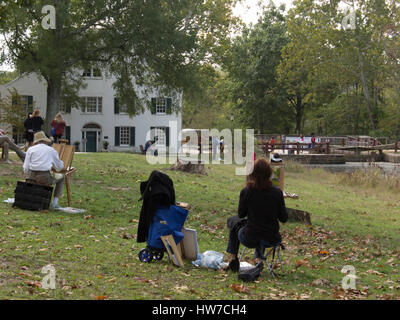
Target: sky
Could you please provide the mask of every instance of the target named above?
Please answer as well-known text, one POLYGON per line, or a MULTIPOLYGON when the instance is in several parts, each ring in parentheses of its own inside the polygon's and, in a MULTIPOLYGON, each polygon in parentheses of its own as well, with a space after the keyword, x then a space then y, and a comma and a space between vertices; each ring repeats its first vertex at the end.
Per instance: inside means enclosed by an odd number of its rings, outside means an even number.
MULTIPOLYGON (((241 4, 237 5, 237 6, 233 11, 233 13, 241 18, 246 24, 251 24, 249 23, 255 24, 258 20, 258 15, 260 12, 258 5, 259 0, 243 0, 241 4)), ((293 0, 271 0, 278 6, 283 3, 286 4, 286 9, 290 8, 291 4, 292 4, 293 0)), ((0 66, 0 71, 8 71, 12 70, 11 66, 7 65, 2 65, 4 66, 0 66)), ((270 0, 261 0, 264 4, 268 4, 270 0)))
MULTIPOLYGON (((237 5, 235 9, 233 10, 234 14, 240 17, 247 24, 251 24, 249 23, 255 24, 258 20, 258 14, 260 13, 258 5, 257 5, 259 1, 257 0, 243 0, 241 4, 237 5)), ((287 5, 286 6, 286 10, 290 8, 293 2, 293 0, 272 0, 276 6, 283 4, 287 5)), ((270 0, 261 0, 263 4, 268 4, 270 0)))

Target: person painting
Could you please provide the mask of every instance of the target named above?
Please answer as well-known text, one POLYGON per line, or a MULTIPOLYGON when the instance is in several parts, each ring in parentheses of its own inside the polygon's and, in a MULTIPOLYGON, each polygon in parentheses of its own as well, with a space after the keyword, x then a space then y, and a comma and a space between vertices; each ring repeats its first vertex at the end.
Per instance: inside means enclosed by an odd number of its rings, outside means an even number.
POLYGON ((62 117, 60 113, 58 113, 53 120, 51 124, 52 127, 51 134, 53 138, 55 143, 58 143, 59 140, 63 135, 66 124, 62 117))
POLYGON ((238 216, 234 217, 228 219, 229 237, 227 252, 231 254, 231 258, 228 268, 234 272, 238 272, 240 267, 240 263, 237 256, 238 254, 240 243, 249 248, 255 248, 256 267, 262 269, 263 265, 261 258, 262 254, 259 249, 260 244, 267 246, 275 245, 281 242, 281 236, 279 232, 279 221, 283 223, 287 221, 288 217, 282 191, 278 188, 273 186, 271 179, 273 171, 265 158, 255 160, 253 172, 247 178, 246 187, 241 190, 238 209, 238 216), (243 219, 247 217, 247 220, 243 219))
POLYGON ((9 159, 9 149, 15 151, 19 158, 23 161, 25 160, 25 154, 10 138, 6 136, 4 131, 0 129, 0 148, 2 148, 2 155, 0 161, 9 164, 11 163, 9 159))
POLYGON ((60 174, 53 174, 51 171, 53 168, 58 171, 64 169, 64 164, 62 160, 61 161, 56 150, 49 145, 53 142, 48 138, 47 138, 44 132, 40 131, 34 135, 34 139, 33 146, 28 149, 23 166, 23 170, 27 177, 27 181, 31 181, 33 183, 46 186, 56 185, 53 200, 50 207, 54 209, 59 209, 58 200, 62 195, 63 191, 64 176, 60 174))

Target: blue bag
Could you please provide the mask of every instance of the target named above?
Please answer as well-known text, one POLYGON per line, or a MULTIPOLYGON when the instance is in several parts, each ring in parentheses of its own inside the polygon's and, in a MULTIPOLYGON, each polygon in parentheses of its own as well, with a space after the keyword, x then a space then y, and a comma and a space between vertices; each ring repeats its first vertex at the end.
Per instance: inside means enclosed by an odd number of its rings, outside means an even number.
POLYGON ((175 242, 177 244, 183 240, 184 236, 181 231, 183 227, 186 220, 188 214, 188 210, 182 208, 174 205, 169 207, 171 208, 165 207, 159 208, 156 212, 153 218, 153 222, 149 229, 148 239, 147 242, 150 247, 154 248, 163 249, 164 245, 160 237, 163 236, 172 234, 175 242))

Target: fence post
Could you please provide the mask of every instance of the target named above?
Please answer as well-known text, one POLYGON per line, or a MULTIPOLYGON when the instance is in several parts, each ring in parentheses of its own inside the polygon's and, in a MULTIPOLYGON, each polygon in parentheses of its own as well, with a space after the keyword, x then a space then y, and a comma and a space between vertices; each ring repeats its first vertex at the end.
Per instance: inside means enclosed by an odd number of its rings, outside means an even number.
POLYGON ((330 154, 330 142, 327 142, 326 153, 326 154, 330 154))
POLYGON ((395 153, 397 153, 398 149, 398 145, 399 141, 396 141, 395 144, 395 153))

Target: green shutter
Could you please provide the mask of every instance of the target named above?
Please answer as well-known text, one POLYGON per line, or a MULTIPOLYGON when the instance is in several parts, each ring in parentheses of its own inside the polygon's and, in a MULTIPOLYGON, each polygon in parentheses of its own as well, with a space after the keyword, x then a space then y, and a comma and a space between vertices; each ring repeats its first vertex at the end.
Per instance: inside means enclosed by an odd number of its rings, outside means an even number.
POLYGON ((114 98, 114 114, 119 114, 119 100, 118 98, 114 98))
POLYGON ((130 130, 130 146, 135 146, 135 127, 131 127, 130 130))
POLYGON ((115 127, 115 146, 120 146, 120 127, 115 127))
POLYGON ((28 110, 31 111, 33 110, 33 96, 28 96, 28 110))
POLYGON ((152 114, 156 114, 156 102, 157 102, 156 98, 152 98, 151 101, 151 112, 152 114))
POLYGON ((171 114, 172 112, 172 98, 167 98, 167 107, 166 112, 167 114, 171 114))
POLYGON ((154 134, 155 136, 154 131, 155 127, 150 127, 150 140, 152 140, 153 142, 154 138, 154 134))
POLYGON ((166 146, 169 147, 170 145, 170 129, 169 127, 165 127, 166 142, 166 146))
POLYGON ((66 126, 65 129, 64 136, 65 134, 65 139, 69 140, 68 141, 68 145, 71 145, 71 128, 70 126, 66 126))

